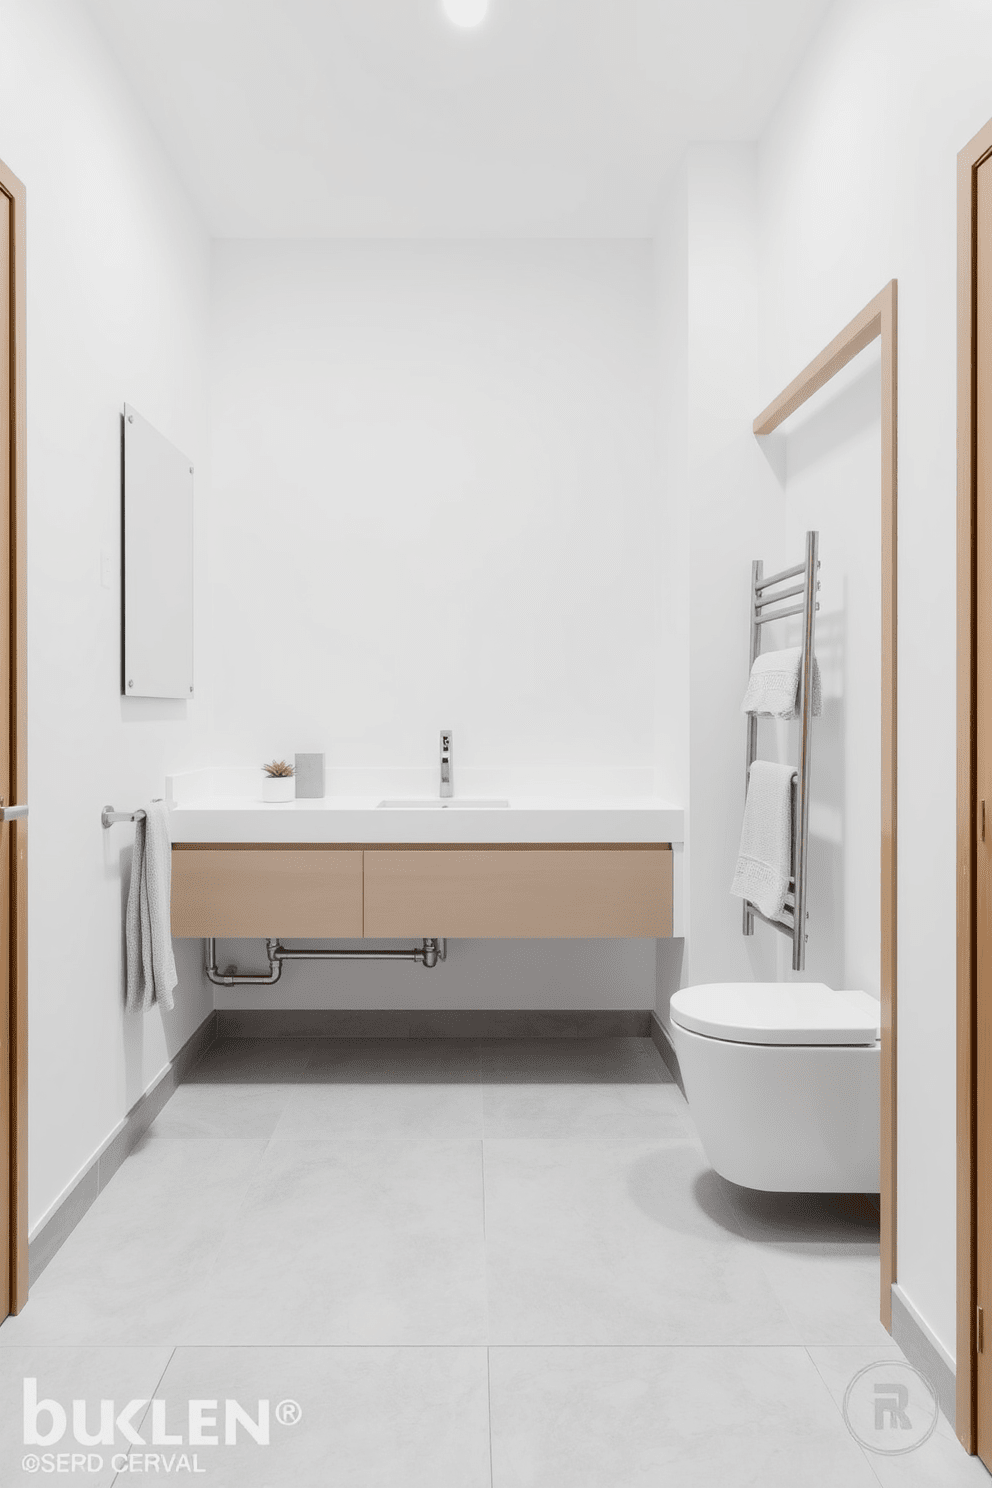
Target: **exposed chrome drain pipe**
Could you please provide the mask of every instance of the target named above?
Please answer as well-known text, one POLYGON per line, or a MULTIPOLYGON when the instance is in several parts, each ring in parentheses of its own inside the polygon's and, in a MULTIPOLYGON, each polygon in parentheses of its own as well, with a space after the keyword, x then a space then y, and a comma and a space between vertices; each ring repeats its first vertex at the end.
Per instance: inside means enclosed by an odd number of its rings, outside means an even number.
POLYGON ((233 965, 228 967, 225 973, 219 974, 217 970, 216 957, 216 937, 209 937, 204 939, 204 950, 205 972, 209 981, 216 985, 229 987, 243 985, 272 985, 279 981, 282 971, 282 963, 275 953, 279 946, 279 942, 271 939, 265 941, 270 968, 268 975, 239 974, 233 965))
POLYGON ((204 941, 205 973, 212 984, 228 987, 248 985, 273 985, 280 980, 283 963, 287 961, 408 961, 422 964, 427 970, 446 960, 446 939, 424 938, 421 946, 408 949, 350 950, 332 949, 285 948, 278 939, 266 939, 266 950, 270 969, 267 975, 239 973, 234 965, 229 966, 224 973, 218 973, 216 961, 216 937, 207 937, 204 941))

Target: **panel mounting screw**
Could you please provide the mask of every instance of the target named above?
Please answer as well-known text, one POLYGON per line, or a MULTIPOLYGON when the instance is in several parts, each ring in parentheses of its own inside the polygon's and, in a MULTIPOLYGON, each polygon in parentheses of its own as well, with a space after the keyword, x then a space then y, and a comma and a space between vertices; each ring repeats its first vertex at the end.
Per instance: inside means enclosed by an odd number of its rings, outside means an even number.
POLYGON ((134 681, 129 679, 128 684, 128 688, 133 688, 134 683, 132 682, 134 681))
POLYGON ((191 465, 189 468, 189 473, 192 474, 194 473, 194 467, 191 465))
POLYGON ((134 420, 134 416, 132 415, 128 415, 128 422, 133 425, 134 420))

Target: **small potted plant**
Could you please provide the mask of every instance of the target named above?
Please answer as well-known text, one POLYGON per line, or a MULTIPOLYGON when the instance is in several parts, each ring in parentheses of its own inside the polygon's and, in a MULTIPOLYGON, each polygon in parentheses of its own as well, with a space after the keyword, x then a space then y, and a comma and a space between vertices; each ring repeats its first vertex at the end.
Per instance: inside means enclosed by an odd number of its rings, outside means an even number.
POLYGON ((285 802, 295 799, 294 766, 284 761, 274 761, 263 766, 264 776, 262 784, 262 800, 266 802, 285 802))

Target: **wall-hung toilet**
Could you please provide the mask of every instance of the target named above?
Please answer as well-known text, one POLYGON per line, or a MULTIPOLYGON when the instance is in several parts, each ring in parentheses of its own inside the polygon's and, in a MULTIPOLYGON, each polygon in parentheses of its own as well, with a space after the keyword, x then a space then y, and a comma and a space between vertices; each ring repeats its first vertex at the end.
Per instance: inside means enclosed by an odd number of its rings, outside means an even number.
POLYGON ((671 1001, 672 1033, 689 1107, 710 1165, 723 1177, 743 1186, 769 1191, 873 1193, 879 1191, 879 1090, 880 1068, 879 1003, 863 991, 835 991, 822 984, 725 983, 684 988, 671 1001))

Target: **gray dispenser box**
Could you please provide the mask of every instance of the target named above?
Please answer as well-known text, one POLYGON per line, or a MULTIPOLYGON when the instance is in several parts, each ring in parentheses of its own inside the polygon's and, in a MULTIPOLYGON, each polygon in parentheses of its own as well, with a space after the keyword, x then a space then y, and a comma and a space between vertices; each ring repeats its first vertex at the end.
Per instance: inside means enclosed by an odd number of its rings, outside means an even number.
POLYGON ((296 797, 308 799, 323 798, 325 794, 325 753, 296 753, 295 758, 295 767, 296 797))

